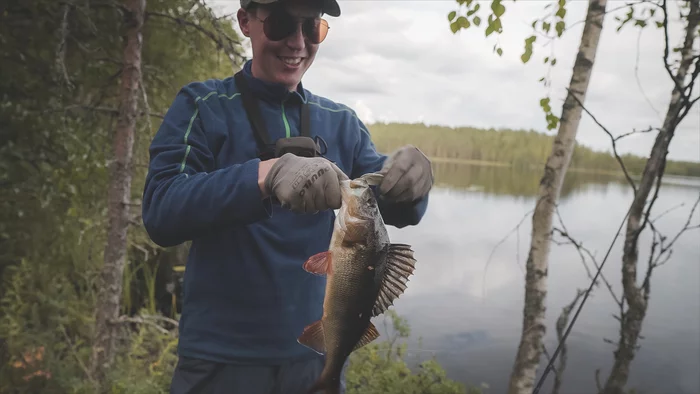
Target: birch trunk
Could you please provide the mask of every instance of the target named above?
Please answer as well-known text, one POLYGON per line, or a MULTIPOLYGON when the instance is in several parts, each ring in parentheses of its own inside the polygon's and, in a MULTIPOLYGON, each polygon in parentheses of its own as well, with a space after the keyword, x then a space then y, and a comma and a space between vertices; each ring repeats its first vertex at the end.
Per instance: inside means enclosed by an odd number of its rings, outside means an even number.
POLYGON ((679 116, 685 104, 678 86, 683 86, 690 67, 693 62, 692 48, 700 19, 700 0, 692 0, 687 20, 686 35, 681 53, 681 63, 675 76, 676 80, 662 128, 657 136, 641 178, 638 189, 631 204, 626 231, 622 262, 622 281, 625 300, 628 305, 627 311, 622 315, 618 346, 615 352, 615 361, 603 390, 604 394, 623 394, 629 376, 630 366, 634 357, 638 339, 647 310, 649 294, 649 271, 642 286, 637 286, 638 242, 640 234, 646 225, 644 214, 644 209, 650 193, 656 181, 662 177, 669 145, 680 120, 679 116))
POLYGON ((595 60, 598 45, 602 29, 607 0, 590 0, 578 54, 575 61, 568 94, 563 106, 560 127, 554 141, 551 153, 547 160, 540 183, 539 198, 533 215, 531 245, 527 260, 526 273, 525 296, 521 339, 510 379, 508 393, 513 394, 531 394, 543 345, 543 340, 546 330, 544 322, 547 286, 548 260, 553 213, 574 148, 576 135, 582 112, 582 108, 572 95, 576 95, 580 102, 584 103, 595 60))
POLYGON ((96 307, 95 338, 93 346, 92 364, 93 376, 101 380, 113 359, 115 343, 115 327, 113 323, 118 317, 122 292, 122 282, 127 250, 127 232, 129 224, 129 207, 132 177, 131 173, 132 155, 137 114, 137 106, 141 73, 142 30, 146 0, 125 0, 125 21, 127 28, 125 39, 126 43, 124 50, 124 66, 121 79, 119 114, 113 141, 113 160, 110 170, 110 180, 108 192, 108 225, 107 242, 104 252, 104 264, 101 274, 101 283, 96 307))

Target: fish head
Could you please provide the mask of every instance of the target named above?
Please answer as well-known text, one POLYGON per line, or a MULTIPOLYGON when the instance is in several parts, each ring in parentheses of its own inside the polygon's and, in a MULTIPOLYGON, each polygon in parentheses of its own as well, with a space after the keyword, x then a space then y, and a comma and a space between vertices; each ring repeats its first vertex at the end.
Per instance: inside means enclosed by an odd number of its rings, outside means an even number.
POLYGON ((383 176, 378 174, 370 173, 355 179, 341 181, 341 192, 342 206, 340 214, 344 223, 354 222, 358 224, 362 222, 373 222, 380 215, 376 198, 371 186, 379 184, 383 176))

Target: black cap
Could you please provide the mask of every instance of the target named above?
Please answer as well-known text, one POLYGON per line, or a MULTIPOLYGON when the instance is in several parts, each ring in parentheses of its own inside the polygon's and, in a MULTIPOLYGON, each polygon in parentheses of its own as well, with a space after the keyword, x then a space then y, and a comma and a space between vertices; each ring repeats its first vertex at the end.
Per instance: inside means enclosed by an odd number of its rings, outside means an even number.
MULTIPOLYGON (((336 0, 321 0, 322 4, 322 13, 335 17, 339 17, 341 13, 339 5, 336 0)), ((253 2, 260 4, 271 4, 282 0, 240 0, 241 7, 245 9, 253 2)))

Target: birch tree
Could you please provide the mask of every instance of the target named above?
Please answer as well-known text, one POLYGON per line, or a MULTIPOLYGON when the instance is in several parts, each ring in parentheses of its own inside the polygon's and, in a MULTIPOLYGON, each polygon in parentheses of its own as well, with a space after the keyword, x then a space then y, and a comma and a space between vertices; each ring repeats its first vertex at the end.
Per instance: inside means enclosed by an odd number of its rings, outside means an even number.
POLYGON ((607 0, 590 0, 579 49, 574 66, 567 97, 564 103, 558 132, 556 136, 540 182, 540 195, 535 207, 532 222, 532 239, 526 266, 525 303, 523 313, 522 334, 509 384, 509 393, 530 393, 532 389, 543 345, 543 338, 546 332, 545 319, 545 302, 547 291, 547 278, 550 241, 554 212, 574 147, 582 110, 580 102, 584 102, 591 76, 602 28, 607 0))
MULTIPOLYGON (((698 28, 700 24, 700 0, 684 1, 688 12, 682 17, 686 20, 685 35, 682 45, 677 49, 680 54, 680 60, 675 68, 669 58, 671 54, 668 31, 668 13, 667 0, 660 3, 651 3, 660 8, 663 19, 656 24, 664 29, 665 46, 663 58, 664 66, 672 82, 672 88, 669 104, 662 126, 657 129, 657 135, 638 185, 628 175, 627 177, 634 194, 628 213, 622 260, 622 284, 624 300, 628 305, 620 304, 621 310, 618 319, 620 323, 620 333, 615 353, 615 360, 604 386, 598 389, 607 394, 622 394, 628 379, 631 365, 635 355, 642 326, 648 308, 651 288, 651 277, 654 269, 668 261, 673 245, 683 233, 698 226, 691 226, 690 221, 700 201, 700 197, 694 204, 687 222, 675 236, 669 237, 659 233, 650 217, 651 211, 659 195, 669 146, 675 134, 676 129, 700 98, 697 94, 692 98, 694 85, 700 72, 700 54, 694 47, 698 42, 698 28), (638 285, 639 257, 639 237, 646 228, 650 228, 653 234, 653 239, 642 283, 638 285)), ((624 164, 620 161, 623 171, 627 174, 624 164)), ((612 133, 605 131, 612 139, 612 133)))
MULTIPOLYGON (((545 320, 548 265, 554 212, 575 145, 578 128, 587 91, 591 78, 607 4, 607 0, 590 0, 579 47, 574 66, 557 133, 540 182, 539 196, 533 213, 531 242, 526 265, 525 290, 521 337, 510 378, 508 392, 512 394, 531 393, 543 348, 543 339, 546 332, 545 320)), ((468 27, 472 23, 479 25, 481 20, 475 14, 480 8, 478 3, 471 8, 472 2, 464 1, 467 8, 466 14, 455 19, 455 13, 448 16, 453 22, 453 31, 458 31, 460 27, 468 27)), ((493 12, 487 19, 486 36, 495 31, 502 31, 501 17, 505 11, 505 6, 499 1, 493 1, 491 7, 493 12)), ((537 39, 534 35, 525 40, 526 48, 521 60, 527 61, 532 53, 532 44, 537 39)), ((547 114, 550 125, 557 122, 551 120, 548 101, 544 99, 541 103, 547 114)), ((560 1, 557 16, 562 19, 565 15, 564 1, 560 1)), ((559 20, 555 25, 558 35, 562 34, 564 27, 563 21, 559 20)), ((495 48, 498 54, 502 54, 501 48, 495 48)), ((548 22, 546 30, 552 26, 548 22)))

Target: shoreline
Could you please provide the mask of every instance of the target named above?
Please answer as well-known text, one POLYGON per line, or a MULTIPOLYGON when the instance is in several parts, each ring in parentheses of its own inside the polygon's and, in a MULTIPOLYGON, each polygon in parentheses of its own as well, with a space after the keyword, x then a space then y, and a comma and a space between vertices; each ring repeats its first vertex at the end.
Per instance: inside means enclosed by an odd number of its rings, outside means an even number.
MULTIPOLYGON (((442 163, 466 165, 471 165, 492 167, 514 168, 513 164, 506 162, 504 162, 470 159, 460 159, 443 157, 427 156, 433 163, 442 163)), ((569 167, 568 171, 601 175, 606 175, 624 178, 624 173, 620 170, 617 171, 585 168, 573 167, 569 167)), ((696 180, 700 181, 700 176, 695 176, 681 175, 670 173, 664 173, 664 179, 671 177, 688 180, 696 180)), ((528 169, 539 170, 543 169, 544 163, 537 165, 530 163, 524 165, 530 168, 528 169)), ((632 174, 631 172, 630 177, 634 179, 639 179, 642 174, 632 174)))

